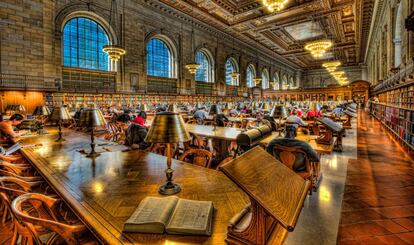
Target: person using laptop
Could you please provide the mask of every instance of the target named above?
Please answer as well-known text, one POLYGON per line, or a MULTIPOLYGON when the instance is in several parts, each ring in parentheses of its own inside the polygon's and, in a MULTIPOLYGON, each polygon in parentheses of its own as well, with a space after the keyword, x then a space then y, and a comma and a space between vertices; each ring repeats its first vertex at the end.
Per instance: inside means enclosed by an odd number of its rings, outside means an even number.
POLYGON ((16 113, 9 118, 9 120, 7 120, 0 122, 0 141, 10 144, 11 143, 16 143, 19 139, 20 136, 26 133, 26 131, 21 129, 18 133, 14 131, 14 127, 15 127, 22 123, 24 119, 23 115, 19 114, 16 113))

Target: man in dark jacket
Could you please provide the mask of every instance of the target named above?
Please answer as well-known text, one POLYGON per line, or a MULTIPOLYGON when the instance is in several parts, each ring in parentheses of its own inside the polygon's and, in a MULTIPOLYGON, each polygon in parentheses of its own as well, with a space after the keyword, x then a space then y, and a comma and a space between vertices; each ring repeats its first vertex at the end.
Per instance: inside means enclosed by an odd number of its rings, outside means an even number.
MULTIPOLYGON (((319 162, 320 160, 319 156, 314 150, 307 142, 295 139, 296 133, 296 127, 292 125, 286 125, 286 133, 284 138, 275 138, 268 143, 266 150, 271 154, 273 154, 273 148, 277 145, 288 147, 293 147, 304 151, 312 162, 319 162)), ((298 154, 293 167, 294 171, 299 172, 306 170, 306 164, 303 158, 303 154, 298 154)))
POLYGON ((128 128, 126 132, 126 138, 125 145, 131 146, 133 148, 144 149, 148 148, 151 144, 144 141, 148 131, 146 127, 138 124, 136 123, 131 123, 128 128))

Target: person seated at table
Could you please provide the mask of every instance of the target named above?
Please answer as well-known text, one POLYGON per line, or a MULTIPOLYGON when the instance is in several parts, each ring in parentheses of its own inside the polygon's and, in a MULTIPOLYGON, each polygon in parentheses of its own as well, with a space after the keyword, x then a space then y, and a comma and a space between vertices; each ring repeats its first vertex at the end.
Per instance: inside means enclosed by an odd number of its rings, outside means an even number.
POLYGON ((123 113, 124 114, 122 114, 117 117, 117 121, 121 122, 126 123, 130 122, 132 119, 131 114, 130 116, 131 112, 129 109, 125 109, 123 113))
POLYGON ((24 118, 23 115, 19 114, 16 113, 9 118, 9 120, 5 120, 1 122, 0 123, 0 141, 8 143, 16 143, 19 139, 20 136, 26 133, 26 131, 24 130, 20 130, 19 132, 15 132, 13 127, 16 127, 23 122, 24 118))
POLYGON ((237 117, 239 115, 239 111, 236 109, 234 108, 229 111, 229 116, 233 117, 237 117))
POLYGON ((241 109, 240 113, 245 114, 249 113, 248 112, 248 110, 247 106, 244 106, 243 109, 241 109))
POLYGON ((205 120, 208 116, 208 114, 205 107, 203 107, 195 111, 193 115, 194 119, 196 119, 205 120))
POLYGON ((308 111, 306 117, 306 118, 311 119, 313 118, 322 116, 322 113, 319 111, 315 109, 312 109, 308 111))
POLYGON ((303 112, 298 106, 294 106, 294 112, 296 110, 297 115, 296 113, 296 115, 301 118, 303 116, 303 112))
MULTIPOLYGON (((292 125, 286 125, 285 130, 285 134, 284 138, 275 138, 271 140, 267 146, 266 151, 273 155, 273 148, 277 145, 288 147, 293 147, 304 151, 312 162, 319 162, 320 160, 319 156, 316 152, 307 142, 295 139, 296 135, 296 128, 292 125)), ((293 166, 294 171, 299 172, 306 170, 306 164, 302 157, 302 160, 300 155, 299 155, 296 160, 293 166)))
POLYGON ((332 114, 336 115, 337 116, 341 115, 343 112, 343 108, 341 106, 337 106, 332 112, 332 114))
POLYGON ((295 109, 294 108, 291 115, 287 117, 286 122, 286 124, 288 124, 292 125, 297 128, 299 127, 297 126, 303 126, 305 127, 309 125, 301 119, 297 114, 297 110, 295 109))
POLYGON ((128 127, 125 133, 126 137, 125 141, 125 145, 130 146, 134 149, 141 149, 143 150, 151 146, 151 144, 146 142, 145 141, 148 131, 148 129, 144 126, 134 122, 132 122, 128 127))
POLYGON ((144 111, 140 111, 136 117, 134 118, 133 122, 138 124, 142 126, 145 126, 145 124, 147 116, 145 112, 144 111))
POLYGON ((216 126, 220 126, 223 127, 225 126, 225 122, 229 122, 229 119, 223 114, 217 114, 216 117, 216 126))

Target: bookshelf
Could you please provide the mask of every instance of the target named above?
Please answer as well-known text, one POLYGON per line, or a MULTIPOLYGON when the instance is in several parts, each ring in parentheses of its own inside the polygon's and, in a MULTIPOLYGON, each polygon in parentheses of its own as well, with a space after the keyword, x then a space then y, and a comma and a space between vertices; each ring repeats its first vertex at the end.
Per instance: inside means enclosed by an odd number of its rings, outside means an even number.
MULTIPOLYGON (((396 94, 392 92, 392 97, 389 97, 389 101, 398 101, 393 104, 379 103, 373 103, 372 106, 371 114, 385 126, 396 137, 398 141, 402 142, 410 151, 414 151, 414 108, 412 104, 412 98, 406 98, 402 97, 399 99, 396 98, 396 94)), ((404 91, 405 94, 408 91, 404 91)))

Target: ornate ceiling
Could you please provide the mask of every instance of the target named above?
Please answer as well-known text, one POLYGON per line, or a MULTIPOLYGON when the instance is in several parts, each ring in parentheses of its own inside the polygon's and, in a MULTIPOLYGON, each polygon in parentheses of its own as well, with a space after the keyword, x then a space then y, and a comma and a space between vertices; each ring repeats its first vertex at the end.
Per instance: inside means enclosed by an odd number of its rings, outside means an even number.
POLYGON ((346 66, 354 66, 363 61, 363 54, 365 53, 367 34, 370 24, 374 0, 290 0, 283 11, 271 13, 263 6, 261 1, 254 0, 161 0, 159 1, 179 11, 192 16, 198 20, 227 33, 253 46, 261 46, 260 49, 271 50, 304 69, 320 68, 321 63, 327 60, 338 59, 346 66), (308 41, 330 38, 334 43, 333 48, 322 59, 315 59, 303 48, 308 41))

